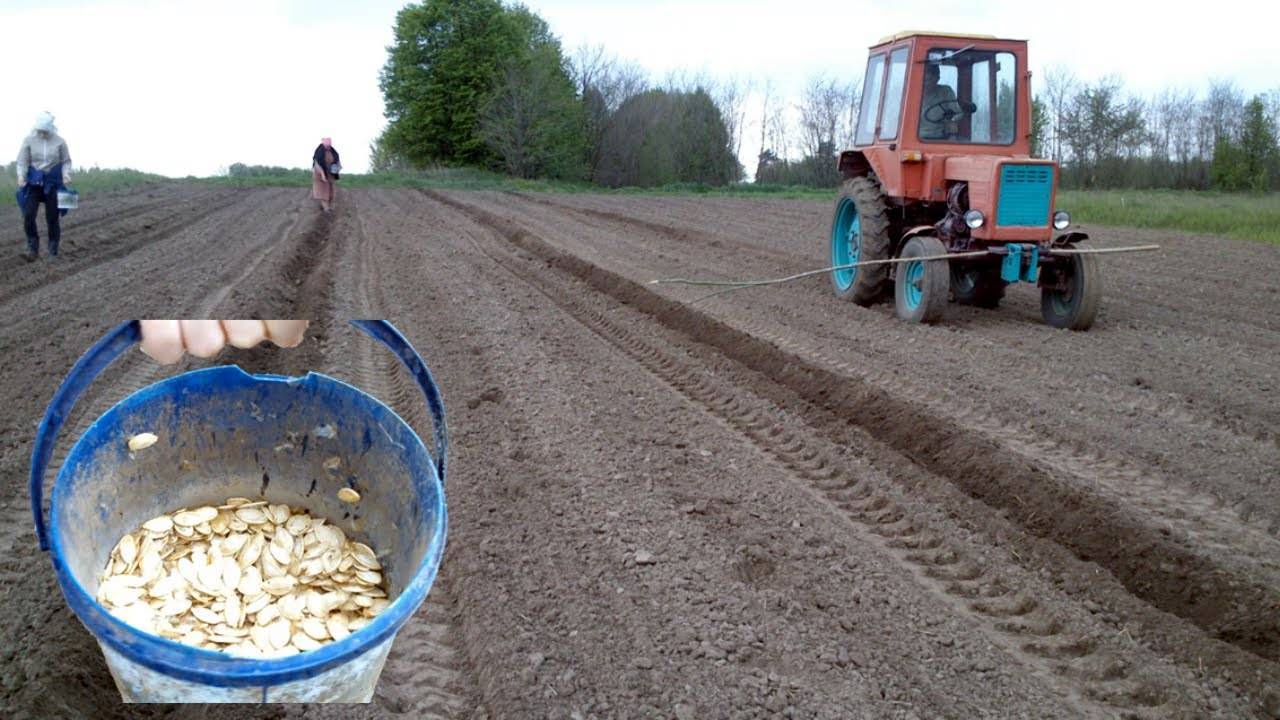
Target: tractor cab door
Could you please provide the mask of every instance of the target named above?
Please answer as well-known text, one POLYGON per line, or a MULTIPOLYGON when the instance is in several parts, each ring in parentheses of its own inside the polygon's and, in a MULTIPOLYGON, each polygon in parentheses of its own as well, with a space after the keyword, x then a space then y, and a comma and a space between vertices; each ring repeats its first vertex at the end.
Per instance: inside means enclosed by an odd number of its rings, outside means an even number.
POLYGON ((856 147, 863 147, 882 142, 886 143, 895 141, 900 135, 902 120, 903 96, 907 76, 909 45, 904 45, 874 52, 868 59, 854 143, 856 147))

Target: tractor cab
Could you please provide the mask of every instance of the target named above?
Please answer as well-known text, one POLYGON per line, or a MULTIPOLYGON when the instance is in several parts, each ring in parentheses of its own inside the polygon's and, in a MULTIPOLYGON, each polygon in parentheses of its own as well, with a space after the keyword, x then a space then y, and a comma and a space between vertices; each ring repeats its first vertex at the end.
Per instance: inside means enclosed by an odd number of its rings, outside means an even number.
POLYGON ((994 146, 996 154, 1028 154, 1025 133, 1021 147, 1014 149, 1019 99, 1026 94, 1026 81, 1018 77, 1019 57, 1025 58, 1025 43, 972 36, 956 38, 905 38, 892 43, 882 52, 873 52, 869 58, 864 87, 871 91, 864 94, 856 138, 857 146, 897 141, 899 145, 953 144, 994 146), (978 48, 981 39, 988 47, 978 48))
POLYGON ((1041 288, 1044 317, 1052 325, 1081 330, 1091 325, 1097 306, 1098 285, 1092 257, 1072 253, 1072 243, 1086 239, 1083 233, 1057 234, 1069 227, 1070 217, 1056 208, 1057 163, 1031 157, 1030 75, 1026 41, 982 35, 906 32, 885 37, 869 49, 853 146, 840 154, 837 165, 845 180, 833 220, 831 254, 836 296, 869 306, 893 291, 901 318, 917 322, 936 322, 948 300, 994 308, 1011 282, 1034 282, 1041 288), (908 262, 909 257, 932 258, 908 262))

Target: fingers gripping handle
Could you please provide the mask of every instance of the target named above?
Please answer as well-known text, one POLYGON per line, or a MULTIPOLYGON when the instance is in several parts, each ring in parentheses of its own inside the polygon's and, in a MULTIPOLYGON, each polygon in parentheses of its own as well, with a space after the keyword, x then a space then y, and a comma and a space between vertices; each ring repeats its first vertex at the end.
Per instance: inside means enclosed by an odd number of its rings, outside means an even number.
MULTIPOLYGON (((77 362, 55 393, 40 424, 33 451, 29 487, 33 518, 40 549, 47 550, 49 546, 46 522, 43 511, 43 492, 44 478, 62 427, 80 397, 95 379, 122 354, 141 341, 140 323, 136 320, 123 323, 112 330, 87 351, 77 362)), ((395 327, 385 320, 352 320, 354 325, 391 350, 412 375, 422 391, 432 417, 435 446, 435 463, 440 482, 444 483, 447 465, 447 432, 442 401, 438 389, 426 364, 412 346, 395 327)))
POLYGON ((140 323, 136 320, 123 323, 112 330, 85 353, 78 361, 55 393, 40 424, 33 451, 29 489, 36 532, 41 550, 48 550, 48 537, 43 511, 43 480, 62 426, 79 398, 92 382, 118 357, 141 340, 140 323))

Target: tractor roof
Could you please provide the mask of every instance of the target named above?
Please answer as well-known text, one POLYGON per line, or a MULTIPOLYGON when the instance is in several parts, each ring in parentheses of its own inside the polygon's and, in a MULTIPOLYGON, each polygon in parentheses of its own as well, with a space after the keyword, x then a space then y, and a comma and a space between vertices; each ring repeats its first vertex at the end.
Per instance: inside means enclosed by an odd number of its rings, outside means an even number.
MULTIPOLYGON (((937 32, 923 31, 903 31, 885 37, 881 39, 871 47, 878 46, 897 41, 907 37, 918 36, 966 39, 979 40, 994 40, 1001 39, 991 35, 937 32)), ((1020 42, 1016 40, 1009 41, 1020 42)))

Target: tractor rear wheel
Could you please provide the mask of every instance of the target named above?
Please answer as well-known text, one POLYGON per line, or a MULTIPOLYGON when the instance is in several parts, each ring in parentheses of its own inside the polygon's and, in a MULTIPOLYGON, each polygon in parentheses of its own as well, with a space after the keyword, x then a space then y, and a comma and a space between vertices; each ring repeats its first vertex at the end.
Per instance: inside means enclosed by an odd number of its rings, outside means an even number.
POLYGON ((1041 300, 1042 314, 1046 322, 1053 327, 1081 331, 1089 329, 1093 323, 1100 305, 1102 290, 1100 266, 1094 255, 1071 255, 1053 269, 1051 275, 1041 274, 1042 281, 1041 300))
POLYGON ((957 304, 968 305, 990 309, 997 307, 1004 296, 1006 284, 1001 277, 999 264, 990 263, 969 263, 951 262, 951 290, 957 304))
MULTIPOLYGON (((940 319, 949 300, 950 282, 950 272, 947 259, 933 260, 915 260, 899 264, 895 285, 896 313, 903 320, 915 323, 933 323, 940 319)), ((924 236, 910 238, 904 247, 900 257, 904 259, 944 255, 948 252, 942 242, 936 238, 924 236)))
MULTIPOLYGON (((836 201, 831 233, 830 250, 830 265, 834 267, 872 260, 888 259, 891 249, 885 197, 879 183, 867 177, 857 177, 844 182, 836 201)), ((873 304, 884 296, 889 282, 889 265, 872 265, 831 271, 832 286, 837 297, 865 306, 873 304)))

